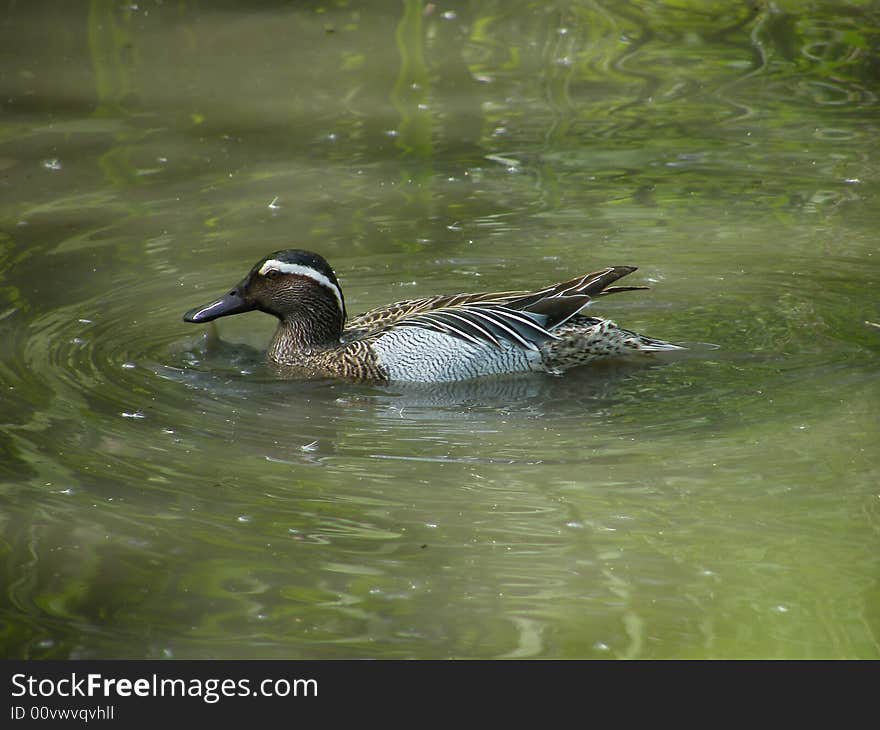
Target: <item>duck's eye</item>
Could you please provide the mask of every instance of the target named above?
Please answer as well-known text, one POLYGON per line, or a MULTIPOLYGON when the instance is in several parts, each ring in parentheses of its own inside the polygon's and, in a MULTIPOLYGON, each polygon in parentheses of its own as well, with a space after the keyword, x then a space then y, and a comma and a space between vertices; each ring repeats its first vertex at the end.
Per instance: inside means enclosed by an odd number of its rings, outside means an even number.
POLYGON ((280 273, 277 269, 269 269, 265 272, 264 276, 269 279, 274 279, 278 277, 280 273))

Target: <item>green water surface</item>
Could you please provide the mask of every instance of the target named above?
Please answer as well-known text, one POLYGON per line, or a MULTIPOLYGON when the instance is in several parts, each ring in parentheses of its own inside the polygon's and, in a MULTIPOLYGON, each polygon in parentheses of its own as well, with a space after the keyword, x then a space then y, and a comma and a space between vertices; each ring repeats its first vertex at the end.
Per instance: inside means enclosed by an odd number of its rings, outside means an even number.
POLYGON ((6 4, 0 29, 0 657, 20 658, 880 658, 880 143, 880 5, 876 1, 422 2, 31 2, 6 4), (607 265, 639 265, 626 282, 652 288, 600 300, 591 311, 650 336, 692 344, 683 356, 583 368, 560 378, 540 375, 430 387, 279 380, 259 356, 275 325, 259 312, 225 319, 212 328, 183 324, 182 312, 226 292, 266 253, 289 246, 318 250, 336 268, 352 314, 397 299, 447 292, 538 288, 607 265))

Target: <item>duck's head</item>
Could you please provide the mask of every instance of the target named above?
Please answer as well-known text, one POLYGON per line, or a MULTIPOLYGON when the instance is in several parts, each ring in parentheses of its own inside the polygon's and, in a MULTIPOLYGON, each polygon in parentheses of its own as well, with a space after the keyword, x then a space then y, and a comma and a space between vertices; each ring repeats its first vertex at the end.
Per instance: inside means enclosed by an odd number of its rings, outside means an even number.
POLYGON ((296 323, 319 323, 337 338, 341 334, 345 319, 345 307, 342 292, 335 274, 325 259, 316 253, 300 250, 284 250, 270 254, 257 262, 244 279, 226 294, 211 303, 192 309, 183 316, 184 321, 192 323, 206 323, 225 316, 256 310, 273 315, 283 322, 296 323))

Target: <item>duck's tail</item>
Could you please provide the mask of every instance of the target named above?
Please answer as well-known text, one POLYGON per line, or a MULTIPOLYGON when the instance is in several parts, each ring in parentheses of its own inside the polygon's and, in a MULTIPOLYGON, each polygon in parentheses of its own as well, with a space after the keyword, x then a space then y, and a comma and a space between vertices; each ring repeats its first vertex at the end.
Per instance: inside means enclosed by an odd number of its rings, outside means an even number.
POLYGON ((648 337, 618 327, 612 320, 580 316, 574 318, 554 331, 554 339, 544 343, 540 350, 543 367, 551 372, 560 372, 576 366, 586 364, 600 358, 619 357, 637 353, 648 353, 683 350, 684 348, 666 341, 648 337))
POLYGON ((687 349, 686 347, 668 342, 663 340, 652 338, 633 332, 626 330, 621 330, 621 333, 629 336, 624 339, 625 344, 628 348, 643 352, 679 351, 687 349))

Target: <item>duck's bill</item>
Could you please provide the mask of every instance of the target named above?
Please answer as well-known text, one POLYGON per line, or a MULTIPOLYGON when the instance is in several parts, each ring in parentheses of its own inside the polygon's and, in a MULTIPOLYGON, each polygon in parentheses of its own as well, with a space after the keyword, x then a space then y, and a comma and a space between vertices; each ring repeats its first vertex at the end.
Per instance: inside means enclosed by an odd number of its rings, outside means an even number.
POLYGON ((241 295, 238 290, 234 290, 215 301, 188 311, 183 318, 185 322, 194 323, 206 323, 221 317, 252 311, 256 306, 247 302, 241 295))

